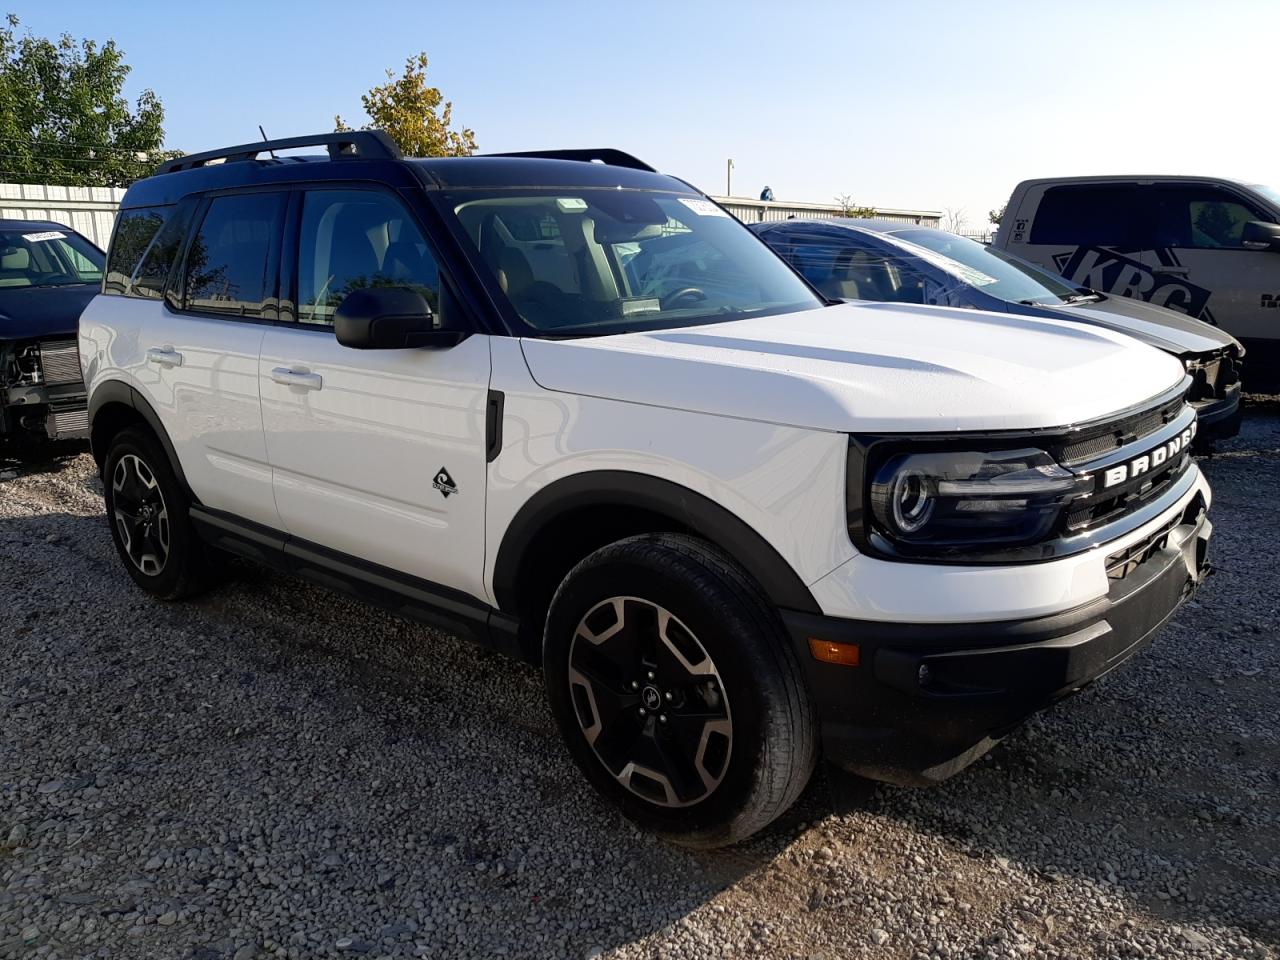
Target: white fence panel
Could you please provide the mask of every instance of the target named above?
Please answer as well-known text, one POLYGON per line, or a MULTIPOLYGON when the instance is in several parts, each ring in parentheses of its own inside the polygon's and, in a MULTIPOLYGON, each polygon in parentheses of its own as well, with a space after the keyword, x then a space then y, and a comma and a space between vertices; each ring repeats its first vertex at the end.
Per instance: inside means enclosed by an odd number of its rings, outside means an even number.
POLYGON ((66 225, 81 234, 104 250, 109 241, 117 210, 125 192, 124 188, 102 187, 79 187, 27 184, 0 184, 0 219, 46 220, 66 225))

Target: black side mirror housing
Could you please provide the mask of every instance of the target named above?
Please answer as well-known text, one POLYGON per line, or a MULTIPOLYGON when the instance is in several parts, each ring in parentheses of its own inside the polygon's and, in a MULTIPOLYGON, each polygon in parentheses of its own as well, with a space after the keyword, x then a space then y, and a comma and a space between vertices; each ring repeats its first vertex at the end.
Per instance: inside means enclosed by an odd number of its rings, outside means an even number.
POLYGON ((464 331, 444 329, 437 324, 435 315, 421 291, 406 287, 371 287, 354 291, 343 299, 334 314, 334 324, 337 341, 345 346, 357 349, 383 349, 448 348, 456 345, 467 337, 464 331))
POLYGON ((1258 221, 1251 221, 1244 224, 1241 237, 1242 245, 1250 249, 1280 252, 1280 224, 1258 221))

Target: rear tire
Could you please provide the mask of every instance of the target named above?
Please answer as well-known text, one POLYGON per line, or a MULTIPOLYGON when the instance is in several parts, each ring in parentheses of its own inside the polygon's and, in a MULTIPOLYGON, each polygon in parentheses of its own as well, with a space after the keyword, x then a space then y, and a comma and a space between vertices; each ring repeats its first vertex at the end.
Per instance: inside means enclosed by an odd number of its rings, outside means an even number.
POLYGON ((794 802, 809 781, 816 759, 816 717, 799 661, 776 612, 759 588, 733 560, 705 541, 685 535, 661 534, 632 537, 597 550, 568 573, 552 600, 544 637, 544 672, 551 706, 573 758, 593 785, 637 825, 686 846, 713 847, 741 841, 770 823, 794 802))
POLYGON ((132 426, 118 433, 110 442, 104 464, 103 479, 108 522, 117 552, 134 582, 144 590, 161 599, 178 600, 206 590, 215 578, 209 551, 196 534, 189 517, 190 501, 175 475, 165 453, 150 431, 132 426))

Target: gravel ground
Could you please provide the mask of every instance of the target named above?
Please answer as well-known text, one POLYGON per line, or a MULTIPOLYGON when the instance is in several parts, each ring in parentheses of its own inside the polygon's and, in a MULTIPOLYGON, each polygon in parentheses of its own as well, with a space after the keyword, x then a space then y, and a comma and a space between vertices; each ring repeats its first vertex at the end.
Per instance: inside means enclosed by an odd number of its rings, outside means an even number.
POLYGON ((1280 672, 1277 543, 1280 538, 1280 406, 1252 406, 1244 435, 1204 463, 1215 488, 1215 576, 1146 653, 1087 691, 1040 716, 961 776, 932 791, 877 787, 825 770, 790 815, 751 842, 725 852, 689 853, 640 836, 591 793, 558 744, 535 671, 258 567, 239 567, 234 581, 198 602, 166 606, 132 588, 111 547, 90 458, 74 447, 45 462, 0 465, 0 953, 0 957, 226 958, 281 957, 770 957, 824 960, 858 957, 1280 957, 1280 672))

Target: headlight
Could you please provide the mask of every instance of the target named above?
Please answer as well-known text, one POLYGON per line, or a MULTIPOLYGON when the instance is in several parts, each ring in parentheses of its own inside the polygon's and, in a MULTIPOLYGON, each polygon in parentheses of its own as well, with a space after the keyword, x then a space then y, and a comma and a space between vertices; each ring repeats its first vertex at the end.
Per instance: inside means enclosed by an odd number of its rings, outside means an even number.
POLYGON ((971 451, 896 454, 873 470, 868 498, 874 533, 906 548, 961 549, 1032 544, 1052 534, 1066 504, 1088 491, 1091 481, 1058 465, 1046 451, 1031 449, 990 452, 971 451))

